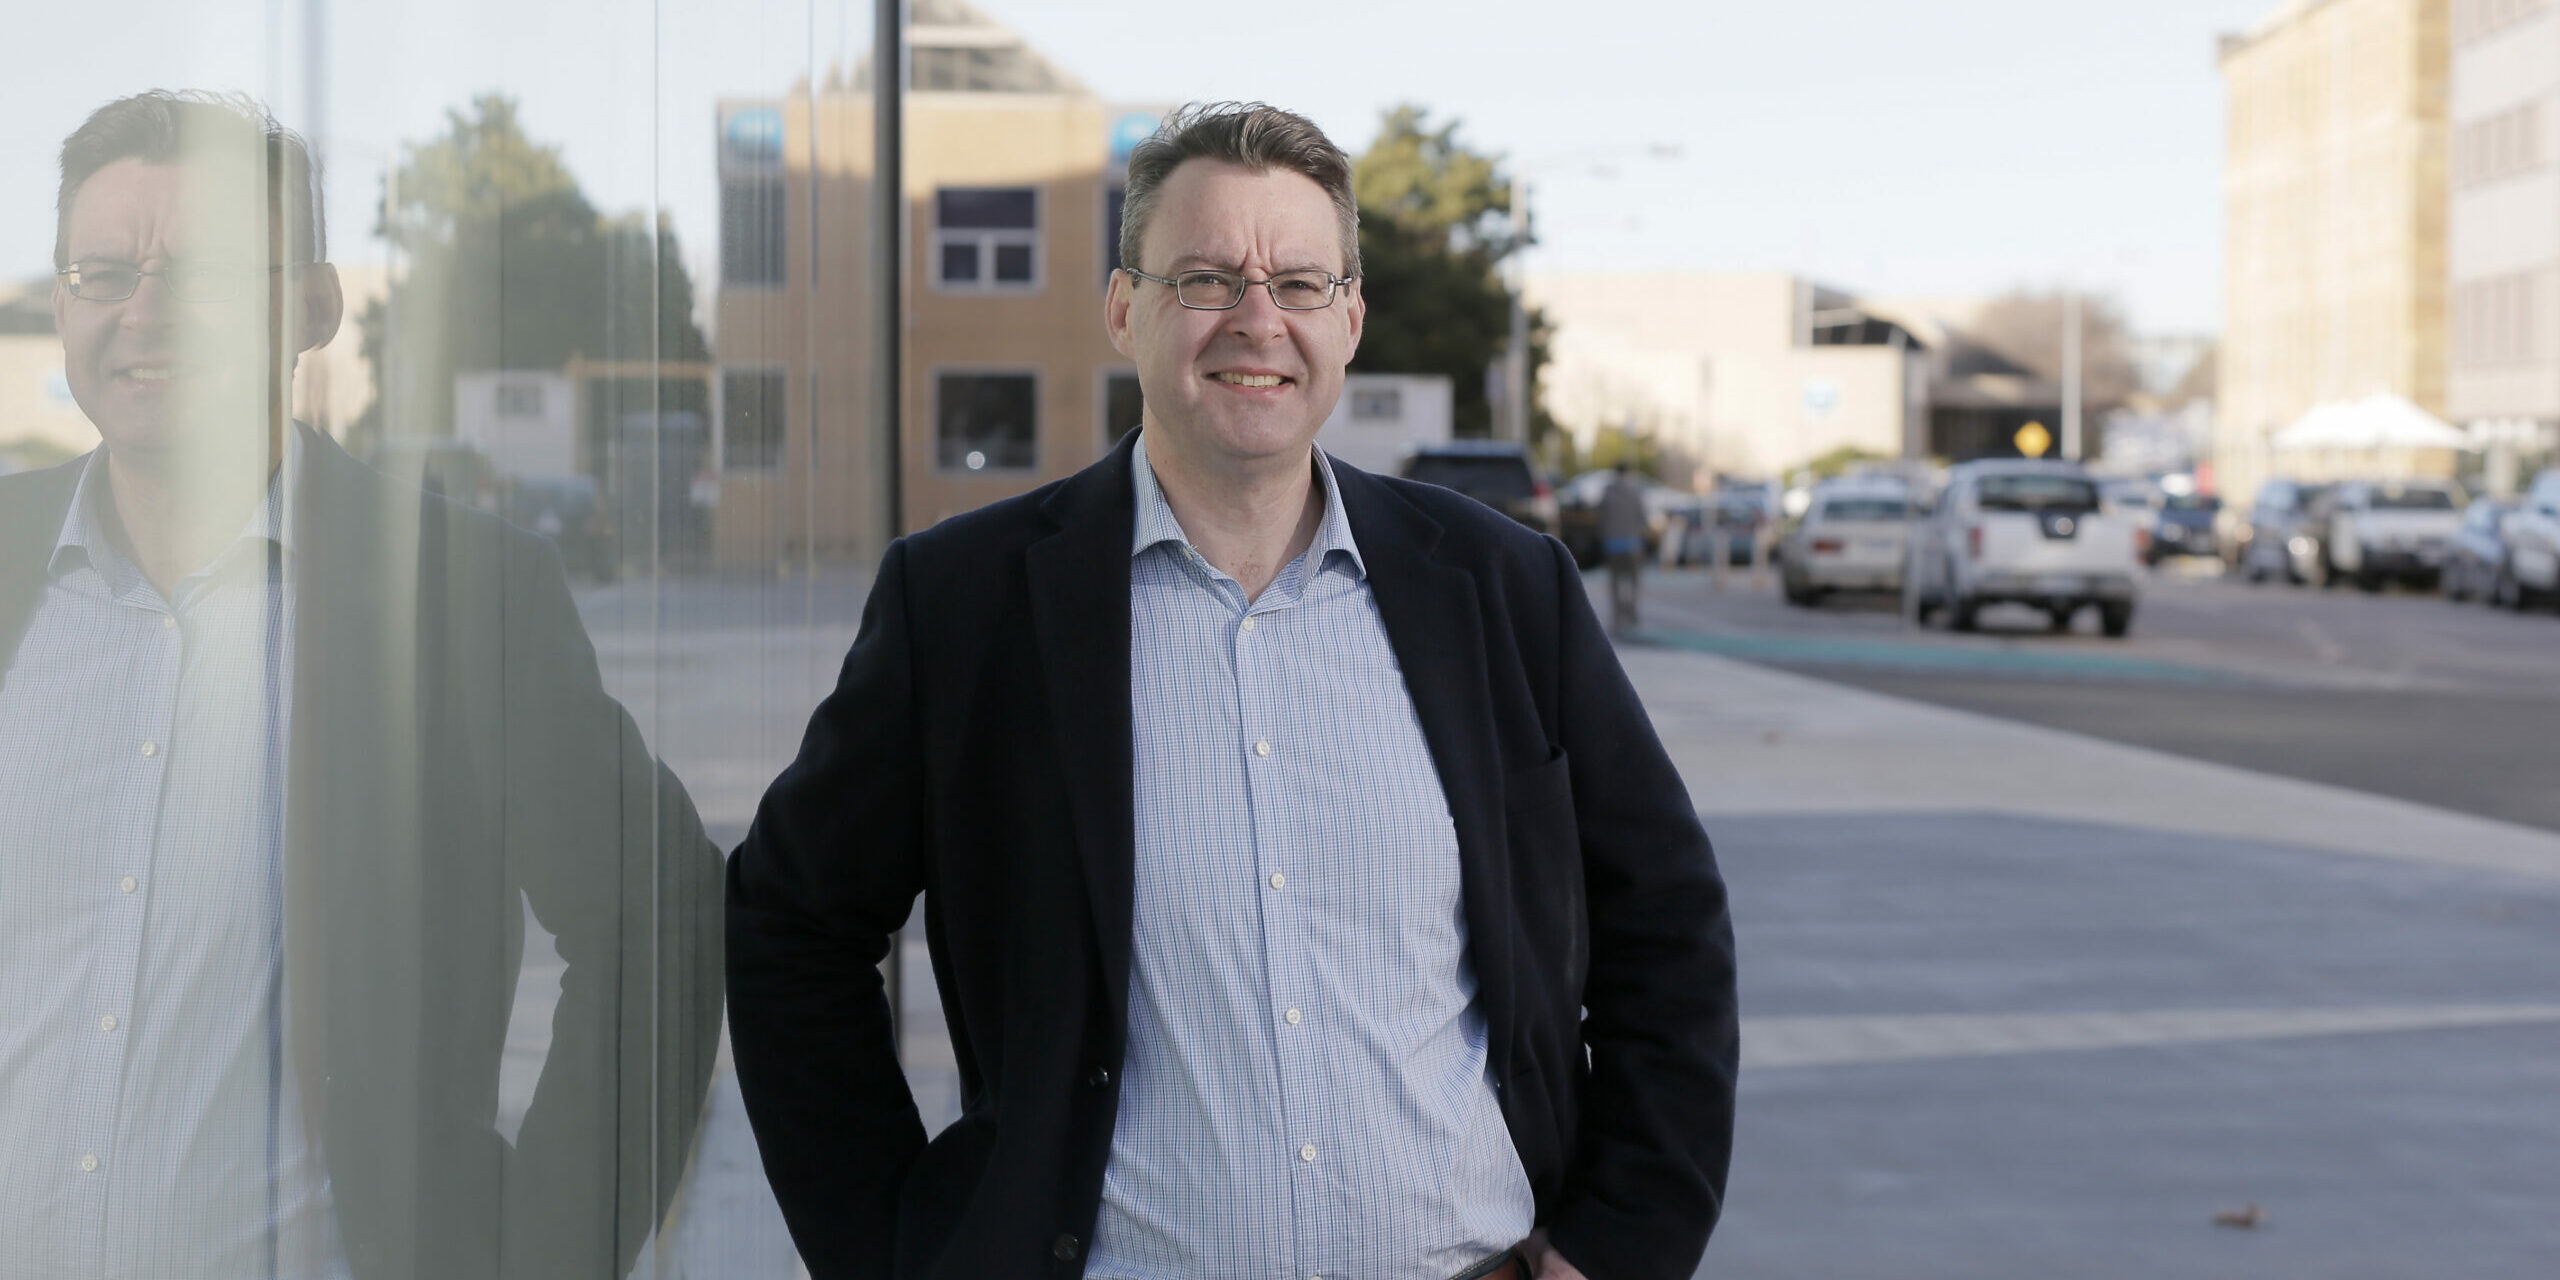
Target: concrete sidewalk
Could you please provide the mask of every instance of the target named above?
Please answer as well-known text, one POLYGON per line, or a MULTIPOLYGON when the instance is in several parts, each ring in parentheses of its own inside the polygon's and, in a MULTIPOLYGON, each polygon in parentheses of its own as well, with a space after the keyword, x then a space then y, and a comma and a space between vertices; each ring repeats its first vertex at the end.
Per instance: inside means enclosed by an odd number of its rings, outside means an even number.
POLYGON ((2560 1168, 2546 1156, 2560 1141, 2560 975, 2548 942, 2560 922, 2560 836, 1865 692, 1704 654, 1630 646, 1621 654, 1716 841, 1734 900, 1745 1008, 1742 1098, 1728 1209, 1699 1276, 1999 1278, 2209 1276, 2501 1277, 2544 1273, 2560 1251, 2560 1168))

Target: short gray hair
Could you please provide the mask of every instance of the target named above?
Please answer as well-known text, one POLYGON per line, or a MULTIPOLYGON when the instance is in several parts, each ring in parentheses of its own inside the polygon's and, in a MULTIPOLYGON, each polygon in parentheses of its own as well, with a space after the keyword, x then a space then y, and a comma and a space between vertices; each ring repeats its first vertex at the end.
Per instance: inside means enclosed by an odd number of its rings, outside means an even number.
POLYGON ((1307 176, 1326 192, 1337 210, 1346 276, 1356 277, 1362 272, 1351 159, 1306 117, 1259 102, 1191 103, 1175 111, 1130 152, 1119 246, 1121 264, 1139 269, 1144 233, 1163 183, 1187 160, 1208 159, 1239 165, 1261 173, 1279 169, 1307 176))
POLYGON ((290 262, 325 262, 325 228, 316 166, 303 137, 279 124, 258 102, 243 95, 193 91, 152 90, 111 102, 92 113, 62 144, 57 205, 56 267, 68 266, 66 238, 70 210, 83 183, 109 164, 129 157, 155 164, 174 163, 191 149, 212 144, 231 154, 234 145, 261 152, 272 230, 280 230, 290 262))

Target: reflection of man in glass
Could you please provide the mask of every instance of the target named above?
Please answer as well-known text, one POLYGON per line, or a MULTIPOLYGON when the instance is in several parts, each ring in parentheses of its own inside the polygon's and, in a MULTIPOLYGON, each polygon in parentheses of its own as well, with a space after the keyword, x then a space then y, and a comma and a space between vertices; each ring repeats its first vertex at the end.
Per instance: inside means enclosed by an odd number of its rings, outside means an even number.
POLYGON ((54 299, 69 385, 103 446, 65 467, 0 480, 0 1276, 621 1276, 675 1179, 716 1033, 716 851, 610 699, 548 544, 373 472, 283 412, 297 356, 329 340, 343 313, 308 152, 253 105, 193 95, 146 94, 102 107, 63 146, 54 299), (514 1003, 527 903, 567 964, 538 1087, 511 1142, 498 1128, 498 1066, 514 1003))

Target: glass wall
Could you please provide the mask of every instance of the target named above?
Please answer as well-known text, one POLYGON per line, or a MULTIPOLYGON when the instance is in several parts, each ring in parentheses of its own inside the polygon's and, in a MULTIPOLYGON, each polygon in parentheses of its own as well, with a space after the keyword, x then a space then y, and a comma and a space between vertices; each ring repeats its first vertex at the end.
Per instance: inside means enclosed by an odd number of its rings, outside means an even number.
POLYGON ((761 1171, 721 1032, 721 868, 836 669, 888 526, 868 358, 868 4, 840 3, 348 5, 319 0, 139 1, 12 16, 23 47, 50 49, 6 90, 15 121, 0 149, 7 400, 0 412, 0 934, 0 1275, 789 1277, 801 1274, 761 1171))

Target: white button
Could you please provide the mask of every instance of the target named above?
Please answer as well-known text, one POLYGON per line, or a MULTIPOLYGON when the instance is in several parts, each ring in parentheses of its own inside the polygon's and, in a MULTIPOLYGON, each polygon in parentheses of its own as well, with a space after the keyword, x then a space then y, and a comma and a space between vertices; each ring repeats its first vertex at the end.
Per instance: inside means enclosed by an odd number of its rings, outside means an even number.
POLYGON ((1313 1162, 1316 1158, 1316 1148, 1311 1144, 1301 1146, 1300 1153, 1303 1162, 1313 1162))
POLYGON ((1256 742, 1254 749, 1256 754, 1261 757, 1268 757, 1273 752, 1268 740, 1256 742))
POLYGON ((1269 878, 1270 886, 1276 890, 1284 888, 1286 883, 1286 878, 1284 874, 1275 872, 1269 878))
POLYGON ((1248 615, 1241 623, 1241 629, 1246 632, 1253 632, 1257 626, 1257 621, 1248 615))
POLYGON ((110 1014, 102 1016, 99 1020, 99 1030, 106 1032, 113 1032, 119 1023, 115 1015, 110 1014))
POLYGON ((1285 1020, 1292 1025, 1299 1025, 1302 1020, 1301 1010, 1297 1008, 1289 1008, 1285 1014, 1285 1020))
MULTIPOLYGON (((97 1169, 99 1162, 98 1157, 93 1154, 85 1154, 77 1161, 81 1172, 93 1172, 97 1169)), ((1312 1148, 1308 1148, 1310 1160, 1312 1148)))
POLYGON ((121 893, 130 894, 135 892, 138 886, 138 881, 136 877, 127 875, 120 880, 118 886, 121 893))
POLYGON ((162 626, 164 630, 172 630, 177 627, 178 621, 173 614, 164 614, 162 620, 162 626))
POLYGON ((159 749, 156 742, 146 741, 141 748, 141 755, 145 758, 155 758, 159 749))

